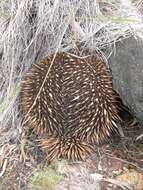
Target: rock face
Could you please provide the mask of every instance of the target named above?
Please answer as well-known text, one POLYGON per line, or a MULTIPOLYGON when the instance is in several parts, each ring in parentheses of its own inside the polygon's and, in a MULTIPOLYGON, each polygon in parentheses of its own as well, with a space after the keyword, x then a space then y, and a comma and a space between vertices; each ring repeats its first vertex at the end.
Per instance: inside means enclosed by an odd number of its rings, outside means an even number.
POLYGON ((116 44, 116 46, 115 50, 109 59, 109 64, 112 71, 113 77, 113 82, 115 90, 119 93, 125 104, 126 105, 132 110, 134 115, 142 122, 143 122, 143 40, 142 40, 138 38, 136 39, 132 37, 121 41, 116 44))

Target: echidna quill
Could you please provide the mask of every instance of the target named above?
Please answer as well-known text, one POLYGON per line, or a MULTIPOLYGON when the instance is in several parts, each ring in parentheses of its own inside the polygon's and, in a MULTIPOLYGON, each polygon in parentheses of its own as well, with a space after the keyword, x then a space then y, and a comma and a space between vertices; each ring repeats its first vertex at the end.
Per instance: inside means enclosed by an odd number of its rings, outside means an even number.
POLYGON ((27 126, 33 129, 36 133, 40 135, 42 140, 42 146, 46 151, 48 160, 61 157, 71 160, 82 160, 95 151, 95 144, 99 144, 110 139, 111 134, 118 131, 118 123, 120 120, 117 109, 116 102, 116 97, 112 85, 112 77, 109 69, 102 59, 97 53, 88 51, 83 51, 76 49, 72 49, 71 51, 49 56, 41 61, 32 65, 32 66, 26 75, 21 86, 21 108, 24 115, 24 119, 27 126))

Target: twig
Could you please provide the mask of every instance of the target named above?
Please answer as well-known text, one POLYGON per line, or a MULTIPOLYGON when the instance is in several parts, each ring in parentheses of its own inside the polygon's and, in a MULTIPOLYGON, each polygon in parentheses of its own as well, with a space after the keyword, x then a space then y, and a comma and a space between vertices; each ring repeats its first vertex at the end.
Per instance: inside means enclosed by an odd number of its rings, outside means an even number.
POLYGON ((103 175, 96 173, 92 174, 91 175, 92 179, 94 179, 96 181, 103 181, 111 183, 122 188, 123 189, 129 188, 127 189, 132 190, 133 190, 127 183, 123 182, 113 179, 109 178, 105 178, 103 175))
POLYGON ((9 160, 5 159, 3 165, 2 169, 0 173, 0 177, 2 177, 6 170, 7 165, 8 161, 9 160))
POLYGON ((111 158, 113 158, 120 161, 124 162, 131 165, 135 167, 141 171, 143 172, 143 168, 142 168, 135 164, 126 160, 119 158, 115 156, 110 155, 112 154, 106 153, 105 154, 107 155, 111 158))

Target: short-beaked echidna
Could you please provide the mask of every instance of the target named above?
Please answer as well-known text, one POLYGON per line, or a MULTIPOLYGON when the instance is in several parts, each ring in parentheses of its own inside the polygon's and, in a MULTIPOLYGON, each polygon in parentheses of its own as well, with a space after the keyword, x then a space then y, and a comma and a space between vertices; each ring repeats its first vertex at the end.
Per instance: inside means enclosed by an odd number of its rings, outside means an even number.
POLYGON ((116 99, 112 85, 112 79, 110 71, 108 67, 96 52, 85 50, 83 51, 75 48, 67 52, 57 53, 57 55, 51 55, 39 62, 32 65, 32 66, 26 75, 21 86, 21 106, 24 116, 25 123, 34 130, 37 134, 41 135, 42 143, 42 147, 47 151, 48 159, 51 160, 58 157, 61 157, 73 160, 82 160, 87 156, 94 152, 94 145, 110 139, 111 132, 118 131, 117 123, 120 121, 116 105, 116 99))

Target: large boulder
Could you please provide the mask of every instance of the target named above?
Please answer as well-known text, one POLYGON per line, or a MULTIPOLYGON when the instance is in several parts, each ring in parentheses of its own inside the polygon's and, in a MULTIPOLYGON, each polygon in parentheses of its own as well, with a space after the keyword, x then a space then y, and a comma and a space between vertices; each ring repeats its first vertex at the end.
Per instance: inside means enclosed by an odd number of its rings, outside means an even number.
POLYGON ((108 61, 109 61, 109 64, 112 71, 114 88, 120 95, 123 101, 132 111, 137 118, 142 122, 143 122, 143 43, 142 39, 130 37, 132 38, 125 39, 117 43, 114 51, 110 57, 108 61))

